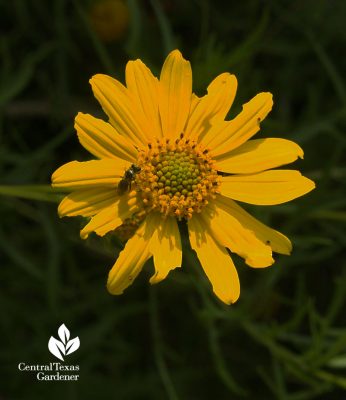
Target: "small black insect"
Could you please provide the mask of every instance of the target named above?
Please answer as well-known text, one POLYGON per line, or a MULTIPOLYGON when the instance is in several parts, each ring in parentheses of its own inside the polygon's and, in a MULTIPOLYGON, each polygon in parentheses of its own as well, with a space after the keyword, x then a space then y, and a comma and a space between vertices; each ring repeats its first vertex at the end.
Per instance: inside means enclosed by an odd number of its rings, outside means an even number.
POLYGON ((124 176, 123 177, 119 182, 119 183, 117 187, 117 192, 119 195, 123 195, 123 194, 131 189, 131 184, 133 180, 134 180, 137 173, 141 171, 141 168, 134 164, 132 164, 125 172, 124 176))

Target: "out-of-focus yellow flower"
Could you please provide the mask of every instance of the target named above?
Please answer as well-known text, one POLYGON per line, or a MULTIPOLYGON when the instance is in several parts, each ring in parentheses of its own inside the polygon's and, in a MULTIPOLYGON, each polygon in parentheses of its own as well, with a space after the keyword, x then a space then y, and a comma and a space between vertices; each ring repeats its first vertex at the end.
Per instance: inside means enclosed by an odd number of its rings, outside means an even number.
POLYGON ((109 273, 107 288, 113 294, 121 294, 133 281, 149 258, 153 257, 155 270, 150 282, 155 284, 165 278, 172 269, 182 265, 182 249, 178 221, 188 229, 191 246, 195 251, 216 295, 226 304, 235 303, 240 293, 238 274, 227 249, 241 256, 250 267, 263 268, 274 264, 272 252, 289 255, 292 247, 289 238, 257 221, 233 200, 258 205, 273 205, 287 202, 307 193, 315 187, 314 183, 295 170, 275 169, 303 157, 303 150, 294 142, 279 138, 251 139, 259 131, 261 122, 271 110, 273 103, 270 92, 260 93, 243 106, 243 110, 232 120, 224 120, 236 94, 237 81, 234 75, 223 73, 212 81, 205 96, 199 97, 192 92, 192 75, 190 63, 184 59, 179 51, 175 50, 168 55, 158 80, 140 60, 130 61, 126 68, 126 87, 116 80, 106 75, 95 75, 91 80, 93 92, 109 118, 108 122, 80 113, 76 116, 75 125, 80 143, 99 160, 83 162, 71 161, 54 172, 52 179, 53 187, 72 190, 59 206, 60 217, 81 215, 92 219, 81 231, 82 239, 94 232, 101 236, 122 226, 126 235, 132 222, 139 224, 109 273))
POLYGON ((95 32, 102 41, 109 42, 121 38, 127 29, 129 22, 129 11, 126 2, 122 0, 97 0, 90 8, 89 15, 91 24, 95 32))

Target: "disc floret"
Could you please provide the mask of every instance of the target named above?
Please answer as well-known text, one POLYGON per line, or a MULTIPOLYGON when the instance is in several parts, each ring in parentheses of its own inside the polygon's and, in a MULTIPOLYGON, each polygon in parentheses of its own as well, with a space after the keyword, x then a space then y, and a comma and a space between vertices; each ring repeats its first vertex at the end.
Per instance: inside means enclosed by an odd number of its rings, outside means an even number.
POLYGON ((136 177, 136 183, 144 204, 146 208, 159 211, 166 216, 174 216, 180 219, 185 218, 190 219, 194 212, 200 212, 205 205, 217 194, 220 180, 209 152, 193 141, 186 139, 182 133, 180 138, 174 141, 163 139, 148 144, 148 148, 140 152, 138 163, 142 169, 136 177))

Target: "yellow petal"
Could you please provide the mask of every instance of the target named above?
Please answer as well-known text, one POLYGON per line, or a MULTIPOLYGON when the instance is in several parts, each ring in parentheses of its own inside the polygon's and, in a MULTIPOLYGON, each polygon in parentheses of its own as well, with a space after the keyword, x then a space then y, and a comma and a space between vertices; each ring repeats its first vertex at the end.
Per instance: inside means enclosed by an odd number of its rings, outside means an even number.
POLYGON ((143 236, 148 227, 146 221, 144 222, 133 237, 129 239, 124 248, 120 253, 116 262, 110 271, 108 277, 107 288, 110 293, 116 295, 122 294, 125 289, 130 286, 141 270, 145 262, 149 259, 151 255, 149 251, 149 242, 146 237, 143 236))
POLYGON ((196 214, 188 221, 189 235, 191 246, 196 252, 203 269, 212 285, 215 295, 222 301, 227 304, 235 303, 239 297, 240 291, 240 285, 238 275, 234 265, 226 249, 218 244, 209 233, 208 228, 203 222, 199 215, 196 214))
POLYGON ((112 189, 93 188, 89 189, 80 190, 73 192, 64 198, 59 205, 58 212, 60 217, 69 216, 69 217, 81 215, 81 216, 88 217, 96 214, 106 207, 114 203, 116 198, 116 191, 112 189))
POLYGON ((252 216, 248 213, 241 207, 232 200, 226 197, 222 196, 218 196, 218 206, 223 208, 227 212, 239 221, 240 224, 246 229, 251 230, 255 236, 264 243, 270 245, 273 251, 282 254, 289 255, 292 249, 292 245, 289 239, 285 236, 279 232, 267 226, 252 216))
POLYGON ((294 142, 285 139, 273 138, 263 139, 251 140, 243 144, 230 152, 215 157, 217 170, 229 173, 238 174, 246 174, 260 172, 269 169, 275 168, 295 161, 298 157, 303 158, 303 150, 294 142))
POLYGON ((180 236, 176 220, 173 218, 162 219, 161 215, 157 213, 151 213, 146 218, 144 222, 133 237, 127 243, 124 249, 120 254, 118 259, 110 272, 107 286, 109 291, 113 294, 121 294, 126 287, 130 285, 135 277, 137 276, 146 260, 154 256, 155 273, 150 280, 150 283, 157 283, 166 277, 169 272, 173 269, 181 266, 182 254, 180 236))
POLYGON ((165 61, 160 75, 159 94, 159 106, 162 124, 163 135, 168 138, 175 138, 183 132, 189 113, 191 101, 192 89, 192 75, 190 63, 184 59, 178 50, 173 50, 168 56, 165 61))
POLYGON ((231 121, 224 121, 217 123, 207 132, 202 141, 204 145, 212 149, 213 156, 219 156, 228 152, 236 148, 244 143, 254 135, 255 135, 260 128, 260 122, 265 118, 272 108, 273 103, 271 93, 260 93, 247 103, 243 105, 243 109, 241 113, 231 121))
POLYGON ((96 160, 81 162, 73 161, 63 165, 54 172, 52 176, 52 186, 58 188, 64 188, 72 190, 81 189, 86 189, 92 187, 99 186, 112 187, 116 188, 117 184, 124 174, 124 167, 126 170, 126 162, 124 161, 122 166, 117 160, 111 159, 105 159, 101 160, 96 160))
POLYGON ((144 133, 142 127, 144 123, 141 119, 141 115, 136 112, 131 94, 120 82, 106 75, 96 74, 90 81, 94 95, 100 103, 103 109, 110 119, 110 123, 114 126, 118 133, 122 135, 138 147, 143 147, 147 141, 144 133))
POLYGON ((115 199, 111 205, 103 209, 93 217, 87 225, 81 230, 80 235, 82 239, 86 239, 92 231, 101 236, 103 236, 110 231, 115 229, 122 224, 125 219, 130 217, 134 211, 132 207, 131 209, 128 204, 128 196, 124 195, 115 199))
POLYGON ((192 93, 191 98, 190 112, 189 116, 191 116, 194 112, 199 103, 200 103, 201 99, 201 98, 196 95, 197 94, 192 93))
POLYGON ((227 176, 222 178, 221 190, 221 194, 230 198, 252 204, 261 205, 273 205, 287 202, 303 195, 314 189, 315 185, 313 181, 301 175, 299 171, 291 170, 270 170, 255 174, 227 176))
POLYGON ((152 224, 156 227, 155 232, 150 241, 150 251, 153 255, 154 259, 155 274, 151 277, 150 282, 152 284, 157 283, 166 278, 166 277, 171 270, 181 266, 182 260, 182 252, 179 229, 175 218, 169 217, 163 219, 159 213, 152 213, 147 218, 147 222, 152 224))
POLYGON ((162 137, 162 131, 159 111, 158 98, 159 83, 157 78, 153 76, 151 72, 141 60, 137 60, 135 61, 128 61, 126 68, 126 82, 128 90, 132 93, 134 105, 143 116, 146 123, 146 136, 148 141, 155 137, 162 137))
POLYGON ((92 154, 99 158, 119 158, 133 163, 137 158, 137 151, 133 145, 116 131, 109 123, 107 123, 88 114, 78 113, 75 119, 75 127, 80 143, 92 154))
POLYGON ((185 131, 186 136, 196 140, 197 139, 202 137, 210 128, 212 122, 223 120, 227 114, 233 102, 236 93, 237 85, 237 81, 235 76, 228 73, 223 73, 211 82, 208 88, 208 94, 200 99, 197 105, 191 113, 190 111, 190 115, 185 131))
POLYGON ((271 247, 259 240, 253 232, 245 227, 231 214, 224 209, 222 204, 217 198, 213 203, 206 206, 201 214, 201 218, 219 244, 228 248, 233 252, 244 258, 246 263, 250 266, 256 268, 262 268, 267 267, 273 264, 272 251, 271 247))

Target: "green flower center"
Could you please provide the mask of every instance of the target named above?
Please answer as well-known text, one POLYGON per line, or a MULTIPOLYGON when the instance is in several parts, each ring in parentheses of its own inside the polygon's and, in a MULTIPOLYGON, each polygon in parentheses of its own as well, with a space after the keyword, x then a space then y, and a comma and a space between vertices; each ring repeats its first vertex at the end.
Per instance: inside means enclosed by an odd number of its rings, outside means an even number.
POLYGON ((174 216, 179 219, 186 218, 191 218, 194 212, 200 212, 210 199, 215 198, 220 183, 220 179, 214 166, 214 162, 206 149, 182 136, 172 143, 167 139, 158 140, 157 142, 148 144, 148 149, 141 151, 137 163, 141 170, 136 176, 136 189, 147 211, 156 210, 167 216, 174 216))
POLYGON ((158 187, 163 188, 165 193, 166 193, 171 197, 174 195, 178 196, 182 195, 187 196, 192 196, 193 190, 197 189, 197 185, 201 180, 201 175, 196 155, 187 153, 186 151, 180 150, 176 151, 177 152, 171 151, 165 154, 159 154, 158 158, 154 159, 151 163, 154 167, 153 173, 158 177, 158 187))

